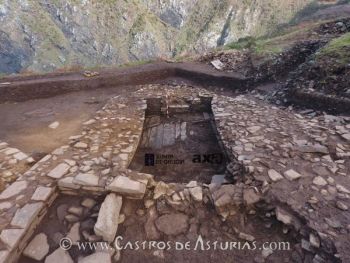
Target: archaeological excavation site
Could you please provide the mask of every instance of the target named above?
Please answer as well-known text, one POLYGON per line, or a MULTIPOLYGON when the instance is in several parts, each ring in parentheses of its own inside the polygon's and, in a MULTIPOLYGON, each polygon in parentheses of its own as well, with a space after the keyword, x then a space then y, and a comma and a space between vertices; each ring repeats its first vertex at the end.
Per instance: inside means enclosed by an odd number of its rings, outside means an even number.
POLYGON ((274 0, 258 1, 210 0, 60 1, 0 0, 0 263, 169 263, 350 263, 350 1, 274 0))

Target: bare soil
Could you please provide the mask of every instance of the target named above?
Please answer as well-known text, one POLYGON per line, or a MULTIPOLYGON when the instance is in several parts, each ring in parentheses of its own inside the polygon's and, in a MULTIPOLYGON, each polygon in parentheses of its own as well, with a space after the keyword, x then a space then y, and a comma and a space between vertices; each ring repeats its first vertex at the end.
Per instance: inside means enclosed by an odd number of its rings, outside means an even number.
POLYGON ((75 92, 52 97, 26 101, 19 103, 15 102, 0 104, 0 139, 9 143, 11 146, 16 147, 27 153, 33 154, 38 153, 48 153, 57 148, 67 143, 69 137, 79 133, 82 123, 92 117, 97 110, 104 106, 109 97, 125 94, 136 89, 135 87, 127 86, 122 87, 108 88, 75 92), (47 127, 52 123, 57 121, 61 124, 55 130, 47 127))

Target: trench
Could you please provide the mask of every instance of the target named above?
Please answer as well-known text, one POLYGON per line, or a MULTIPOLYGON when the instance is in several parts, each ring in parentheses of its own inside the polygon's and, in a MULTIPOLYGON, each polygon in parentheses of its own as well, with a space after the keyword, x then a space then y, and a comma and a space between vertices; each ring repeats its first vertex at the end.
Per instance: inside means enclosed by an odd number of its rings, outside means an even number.
POLYGON ((199 98, 173 98, 165 97, 151 98, 147 99, 146 117, 139 146, 129 168, 137 171, 154 175, 157 181, 184 183, 192 180, 210 184, 212 175, 217 175, 224 174, 228 160, 227 155, 221 143, 216 129, 215 122, 211 107, 211 102, 212 98, 203 96, 199 98))

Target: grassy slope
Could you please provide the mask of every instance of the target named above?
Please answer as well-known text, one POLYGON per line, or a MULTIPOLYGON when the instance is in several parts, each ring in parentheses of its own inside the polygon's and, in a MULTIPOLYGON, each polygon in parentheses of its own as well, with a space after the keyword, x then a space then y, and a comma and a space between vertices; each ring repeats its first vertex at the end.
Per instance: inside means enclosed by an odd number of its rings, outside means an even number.
POLYGON ((316 58, 318 60, 326 59, 329 57, 336 59, 336 61, 340 66, 345 65, 350 63, 350 33, 348 33, 338 38, 334 39, 318 52, 316 58))
MULTIPOLYGON (((293 45, 296 41, 300 40, 313 39, 312 30, 322 23, 327 22, 327 20, 314 20, 299 22, 305 19, 309 16, 317 11, 322 10, 330 6, 326 5, 326 6, 316 3, 319 1, 312 1, 303 9, 296 13, 289 23, 279 27, 278 29, 271 33, 267 35, 260 37, 255 38, 251 37, 240 39, 225 46, 224 49, 228 50, 231 49, 250 49, 258 56, 264 56, 273 55, 280 52, 289 47, 293 45)), ((334 6, 350 2, 350 0, 343 0, 332 6, 334 6)))

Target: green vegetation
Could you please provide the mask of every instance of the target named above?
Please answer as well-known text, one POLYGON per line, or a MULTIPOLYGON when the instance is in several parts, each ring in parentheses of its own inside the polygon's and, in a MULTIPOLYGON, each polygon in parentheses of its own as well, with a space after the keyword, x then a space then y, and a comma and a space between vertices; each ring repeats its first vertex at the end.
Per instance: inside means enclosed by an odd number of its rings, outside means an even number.
POLYGON ((126 68, 130 67, 139 66, 151 63, 151 62, 155 62, 152 60, 142 60, 138 61, 135 61, 124 64, 119 66, 121 68, 126 68))
POLYGON ((338 38, 334 39, 323 48, 320 51, 317 55, 317 59, 321 59, 326 56, 327 57, 331 56, 335 58, 342 64, 346 64, 350 62, 350 33, 347 33, 338 38))
POLYGON ((230 43, 225 46, 224 49, 238 49, 236 50, 248 49, 255 53, 256 55, 260 56, 271 55, 282 52, 285 49, 291 46, 300 39, 306 39, 311 33, 313 29, 319 25, 319 22, 311 22, 303 25, 302 27, 298 26, 292 26, 274 31, 272 34, 271 34, 256 38, 252 37, 248 37, 242 38, 235 42, 230 43))
POLYGON ((239 50, 246 49, 250 49, 250 50, 258 55, 269 55, 281 52, 283 48, 279 45, 272 42, 271 39, 259 38, 250 37, 246 37, 240 39, 236 42, 231 43, 226 46, 225 45, 225 49, 235 49, 239 50))

